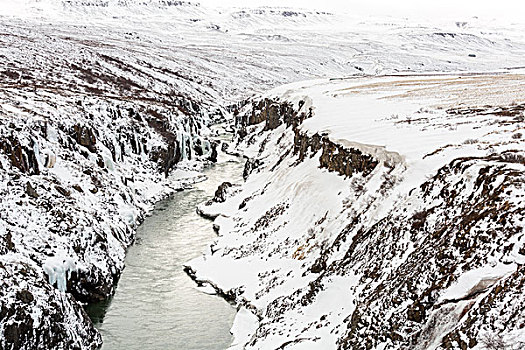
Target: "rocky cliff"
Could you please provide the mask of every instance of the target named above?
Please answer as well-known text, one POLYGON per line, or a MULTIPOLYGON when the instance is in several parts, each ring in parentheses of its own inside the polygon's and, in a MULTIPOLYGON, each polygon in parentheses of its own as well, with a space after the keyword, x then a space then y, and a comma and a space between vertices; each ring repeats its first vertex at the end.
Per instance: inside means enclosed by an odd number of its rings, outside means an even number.
POLYGON ((185 175, 181 169, 193 169, 196 160, 206 161, 213 158, 215 146, 201 134, 207 130, 197 104, 180 96, 176 99, 189 107, 182 112, 176 103, 159 105, 138 100, 131 101, 66 91, 49 93, 35 88, 30 82, 23 86, 6 87, 0 117, 0 176, 1 216, 0 273, 2 277, 1 310, 1 349, 40 348, 98 348, 102 341, 84 312, 80 303, 88 303, 105 299, 113 293, 122 270, 126 248, 134 241, 134 231, 154 202, 183 186, 184 182, 176 179, 185 175))
POLYGON ((245 183, 231 192, 225 201, 202 204, 200 211, 214 214, 219 236, 211 253, 188 264, 195 279, 214 286, 238 304, 240 310, 233 330, 237 340, 231 349, 467 349, 520 348, 525 346, 523 273, 525 259, 524 170, 523 113, 525 109, 522 75, 464 76, 405 76, 375 77, 288 86, 272 91, 238 115, 239 146, 248 158, 245 183), (499 93, 483 88, 488 80, 499 93), (467 86, 471 92, 458 95, 467 86))

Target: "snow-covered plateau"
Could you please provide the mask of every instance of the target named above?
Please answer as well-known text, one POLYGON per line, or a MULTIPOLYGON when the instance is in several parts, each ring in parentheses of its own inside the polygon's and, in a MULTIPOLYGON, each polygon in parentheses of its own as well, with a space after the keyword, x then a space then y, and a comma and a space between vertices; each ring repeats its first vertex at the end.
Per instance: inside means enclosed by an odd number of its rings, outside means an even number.
POLYGON ((389 18, 358 18, 347 14, 283 8, 215 9, 184 1, 146 0, 6 0, 0 3, 0 349, 98 349, 103 341, 82 306, 112 296, 123 269, 126 250, 133 242, 136 228, 159 200, 202 179, 201 170, 225 148, 246 156, 245 183, 222 186, 216 199, 197 208, 204 215, 214 217, 218 235, 209 252, 186 266, 192 277, 213 287, 240 308, 231 330, 236 339, 231 349, 403 349, 466 348, 489 349, 496 344, 518 349, 525 343, 525 280, 524 193, 525 25, 472 18, 434 22, 389 18), (213 125, 221 122, 236 130, 235 143, 220 145, 213 125))

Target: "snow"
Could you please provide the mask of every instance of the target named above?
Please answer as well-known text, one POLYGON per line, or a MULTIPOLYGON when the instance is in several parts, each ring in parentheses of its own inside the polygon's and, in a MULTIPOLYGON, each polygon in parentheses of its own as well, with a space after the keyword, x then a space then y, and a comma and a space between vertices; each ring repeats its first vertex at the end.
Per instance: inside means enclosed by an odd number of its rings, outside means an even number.
POLYGON ((244 344, 248 343, 250 339, 250 335, 254 333, 257 328, 258 322, 257 317, 244 307, 241 307, 237 312, 234 322, 231 329, 231 332, 234 337, 233 343, 229 348, 229 350, 239 350, 244 349, 244 344))
MULTIPOLYGON (((487 150, 477 146, 464 145, 468 139, 480 142, 491 133, 493 120, 483 115, 451 118, 445 111, 453 106, 511 105, 525 96, 525 85, 523 71, 518 71, 514 74, 503 74, 501 78, 481 74, 428 76, 418 75, 408 77, 396 76, 352 78, 340 81, 314 81, 308 84, 302 83, 280 87, 265 94, 266 97, 281 96, 287 100, 296 101, 307 95, 315 107, 314 117, 307 120, 298 129, 310 135, 317 133, 328 136, 331 140, 348 148, 355 148, 392 167, 399 165, 408 168, 404 176, 407 180, 402 190, 409 190, 432 174, 440 167, 458 156, 468 148, 471 155, 485 155, 487 150), (427 157, 431 153, 448 145, 455 146, 441 151, 437 156, 427 157), (485 89, 486 84, 491 84, 492 89, 485 89), (500 85, 495 89, 492 80, 500 85)), ((518 142, 513 145, 523 150, 523 143, 518 142)), ((510 132, 513 128, 508 128, 505 132, 510 132)))
POLYGON ((511 272, 516 271, 516 264, 504 264, 500 263, 493 266, 488 265, 483 267, 470 270, 461 275, 456 282, 452 285, 440 296, 440 300, 444 301, 466 297, 470 293, 486 289, 494 284, 499 280, 503 278, 511 272))
MULTIPOLYGON (((401 237, 376 237, 385 247, 367 246, 367 240, 358 235, 402 213, 413 214, 442 205, 438 201, 423 202, 420 198, 421 185, 435 176, 438 170, 460 157, 482 157, 511 150, 525 151, 523 142, 512 137, 516 127, 506 116, 494 114, 500 106, 512 106, 523 102, 525 76, 520 71, 510 73, 370 76, 333 80, 314 80, 290 84, 272 90, 259 97, 281 102, 291 102, 297 109, 299 101, 308 101, 306 109, 311 107, 314 115, 302 123, 297 130, 310 136, 318 134, 345 148, 354 148, 379 160, 380 164, 366 177, 358 173, 347 178, 318 167, 320 153, 307 155, 302 162, 289 152, 293 148, 294 132, 284 125, 270 131, 263 131, 264 125, 247 126, 249 136, 236 147, 246 156, 263 163, 243 184, 234 188, 225 202, 202 204, 198 210, 216 217, 214 224, 218 229, 218 239, 204 256, 187 263, 195 271, 197 280, 209 281, 218 288, 235 294, 237 305, 244 306, 259 319, 257 330, 244 329, 244 347, 248 349, 273 349, 285 346, 292 349, 336 349, 347 331, 347 324, 357 306, 380 291, 380 286, 397 283, 392 276, 409 274, 405 266, 415 260, 429 237, 421 230, 415 238, 409 229, 401 237), (310 268, 322 254, 326 254, 326 268, 315 274, 310 268), (348 257, 354 239, 363 239, 361 250, 348 257), (381 267, 374 278, 365 278, 368 264, 381 267), (455 108, 466 110, 464 114, 454 114, 455 108), (487 109, 480 113, 470 111, 481 107, 487 109), (304 301, 313 288, 314 296, 304 301), (347 266, 342 263, 347 259, 354 262, 347 266), (360 261, 360 253, 368 260, 360 261), (336 269, 345 265, 344 272, 336 269), (373 254, 374 249, 384 249, 373 254)), ((514 251, 503 256, 488 250, 481 253, 489 255, 489 265, 454 272, 450 287, 441 289, 437 302, 445 304, 428 315, 420 341, 420 349, 438 347, 444 336, 454 330, 466 310, 514 272, 521 257, 514 251)), ((462 196, 483 196, 474 181, 488 164, 480 161, 459 174, 451 175, 446 183, 464 185, 462 196)), ((428 215, 425 228, 430 232, 441 224, 440 213, 428 215)), ((426 277, 418 273, 412 278, 425 280, 413 287, 424 289, 434 272, 426 277)), ((432 256, 417 264, 430 268, 439 260, 432 256)), ((391 348, 392 342, 377 339, 376 349, 391 348)), ((393 307, 380 317, 385 320, 398 316, 393 307)), ((491 186, 496 188, 509 179, 497 176, 491 186)), ((517 199, 520 189, 513 187, 508 200, 517 199)), ((409 308, 414 299, 402 301, 399 307, 409 308)), ((523 170, 523 166, 508 163, 507 168, 523 170)), ((250 114, 252 106, 248 105, 241 113, 250 114)), ((445 185, 437 183, 436 190, 441 192, 445 185)), ((518 246, 518 235, 509 240, 518 246)), ((390 304, 371 304, 378 309, 390 304)), ((480 222, 479 231, 490 222, 480 222)), ((429 247, 430 252, 442 247, 429 247)))

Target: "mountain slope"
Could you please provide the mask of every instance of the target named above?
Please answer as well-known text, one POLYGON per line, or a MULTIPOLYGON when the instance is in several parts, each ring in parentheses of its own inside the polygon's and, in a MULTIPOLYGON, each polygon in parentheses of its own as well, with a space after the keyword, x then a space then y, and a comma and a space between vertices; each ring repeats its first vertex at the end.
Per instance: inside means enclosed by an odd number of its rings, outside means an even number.
POLYGON ((240 128, 238 149, 250 158, 245 169, 246 183, 228 190, 225 199, 201 205, 200 211, 215 218, 219 236, 210 253, 188 264, 195 279, 211 284, 242 307, 238 317, 252 326, 237 329, 235 349, 387 349, 484 348, 492 341, 519 347, 525 340, 521 310, 523 302, 524 224, 524 160, 523 121, 525 106, 524 75, 520 73, 488 75, 399 75, 297 83, 276 89, 245 108, 236 119, 240 128))

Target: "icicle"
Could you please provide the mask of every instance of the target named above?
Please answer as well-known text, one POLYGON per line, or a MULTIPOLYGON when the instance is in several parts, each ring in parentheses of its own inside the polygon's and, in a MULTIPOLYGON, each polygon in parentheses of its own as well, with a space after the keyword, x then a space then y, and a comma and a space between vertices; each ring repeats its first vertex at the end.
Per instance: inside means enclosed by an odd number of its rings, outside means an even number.
POLYGON ((38 169, 42 169, 44 166, 43 162, 42 161, 42 157, 40 152, 40 148, 38 142, 35 138, 31 138, 31 140, 33 144, 33 150, 35 157, 37 161, 38 169))
POLYGON ((71 278, 71 274, 73 271, 77 271, 77 267, 76 263, 72 259, 68 257, 64 258, 59 256, 54 256, 56 257, 51 257, 46 260, 43 266, 44 271, 48 275, 49 283, 52 285, 56 285, 59 290, 63 292, 67 291, 67 281, 71 278))
POLYGON ((56 157, 54 153, 48 150, 46 150, 43 152, 44 158, 44 164, 46 168, 53 168, 56 163, 56 157))
POLYGON ((187 158, 186 151, 185 134, 183 133, 181 133, 181 154, 182 160, 185 160, 187 158))
POLYGON ((199 138, 200 139, 201 153, 203 155, 207 154, 206 153, 206 146, 205 142, 207 141, 203 140, 205 139, 199 138))
POLYGON ((204 153, 203 151, 203 156, 205 153, 206 157, 211 151, 211 145, 209 141, 208 140, 204 140, 204 147, 206 152, 204 153))
POLYGON ((193 138, 190 133, 190 135, 188 135, 189 145, 189 158, 190 160, 193 156, 193 138))
POLYGON ((112 141, 113 145, 115 154, 115 159, 118 161, 122 161, 122 155, 120 145, 118 141, 117 141, 115 137, 114 136, 112 141))

